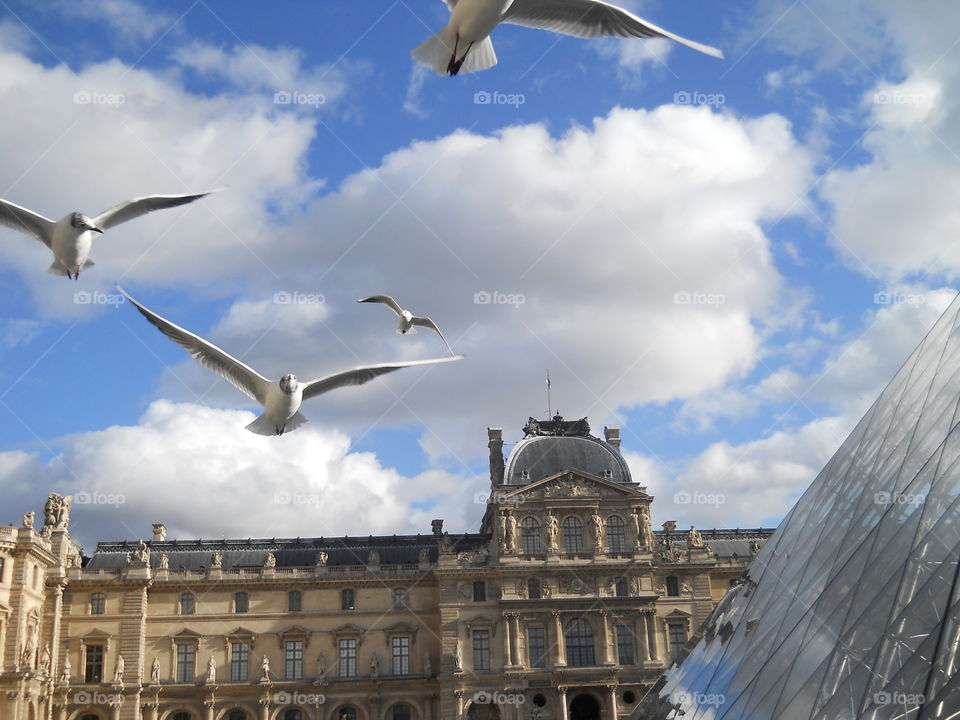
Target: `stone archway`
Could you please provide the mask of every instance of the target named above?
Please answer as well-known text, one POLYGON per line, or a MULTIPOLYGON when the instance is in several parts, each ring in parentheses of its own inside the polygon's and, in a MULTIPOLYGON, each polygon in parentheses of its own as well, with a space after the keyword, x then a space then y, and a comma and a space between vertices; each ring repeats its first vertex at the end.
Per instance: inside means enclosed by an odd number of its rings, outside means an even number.
POLYGON ((478 703, 474 702, 469 707, 466 716, 467 720, 500 720, 501 716, 498 706, 492 703, 478 703))
POLYGON ((575 696, 570 703, 569 710, 569 720, 601 720, 601 710, 600 703, 592 694, 582 693, 575 696))

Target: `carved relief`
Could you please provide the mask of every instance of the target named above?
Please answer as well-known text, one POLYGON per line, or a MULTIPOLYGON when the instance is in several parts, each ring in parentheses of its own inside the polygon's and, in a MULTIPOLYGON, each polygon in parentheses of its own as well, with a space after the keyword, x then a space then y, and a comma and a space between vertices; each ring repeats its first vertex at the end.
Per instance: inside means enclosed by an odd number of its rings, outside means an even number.
POLYGON ((50 493, 44 507, 44 525, 50 527, 55 530, 68 530, 70 510, 72 505, 73 496, 62 496, 55 493, 50 493))
POLYGON ((578 578, 561 578, 559 586, 561 593, 574 594, 587 594, 595 592, 592 580, 586 582, 578 578))

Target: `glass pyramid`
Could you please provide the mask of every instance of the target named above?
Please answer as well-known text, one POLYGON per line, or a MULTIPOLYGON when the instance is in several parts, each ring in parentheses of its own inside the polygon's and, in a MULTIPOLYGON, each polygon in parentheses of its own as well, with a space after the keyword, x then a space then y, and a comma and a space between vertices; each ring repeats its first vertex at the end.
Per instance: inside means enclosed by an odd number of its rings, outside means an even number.
POLYGON ((960 300, 956 298, 800 499, 746 571, 741 583, 730 590, 700 631, 700 639, 683 662, 665 674, 634 713, 633 718, 716 720, 960 719, 960 678, 957 673, 960 632, 960 381, 960 300))

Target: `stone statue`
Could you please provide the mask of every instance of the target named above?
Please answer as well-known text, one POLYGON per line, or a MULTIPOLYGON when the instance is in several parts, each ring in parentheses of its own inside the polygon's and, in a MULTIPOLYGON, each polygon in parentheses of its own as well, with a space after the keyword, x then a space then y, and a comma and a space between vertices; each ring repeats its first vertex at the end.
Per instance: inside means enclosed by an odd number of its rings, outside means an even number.
POLYGON ((123 683, 123 676, 125 668, 125 662, 122 654, 118 654, 115 667, 114 673, 114 677, 113 681, 116 683, 123 683))
POLYGON ((169 569, 169 558, 167 554, 162 554, 159 561, 158 568, 161 569, 169 569))
POLYGON ((751 553, 755 555, 758 554, 761 548, 761 543, 756 540, 751 542, 750 549, 751 553))
POLYGON ((692 525, 687 538, 688 548, 704 548, 704 542, 701 533, 692 525))
POLYGON ((428 548, 422 548, 418 554, 418 563, 425 564, 429 563, 430 555, 428 548))
POLYGON ((635 507, 631 509, 629 519, 631 534, 634 540, 634 550, 637 551, 641 549, 643 539, 639 514, 639 509, 635 507))
POLYGON ((595 511, 590 518, 591 529, 594 543, 595 552, 600 553, 604 551, 604 527, 602 518, 595 511))
POLYGON ((328 561, 328 553, 322 551, 317 554, 316 561, 316 566, 321 567, 326 566, 328 561))
POLYGON ((217 551, 213 553, 211 561, 211 568, 216 569, 221 569, 222 567, 223 556, 221 552, 217 551))
POLYGON ((31 511, 23 514, 22 523, 22 527, 25 528, 32 529, 34 526, 35 512, 31 511))
POLYGON ((508 532, 506 518, 506 513, 501 513, 500 520, 498 524, 498 532, 499 544, 501 553, 508 553, 508 532))
POLYGON ((156 684, 160 684, 160 664, 158 658, 154 657, 151 665, 150 676, 151 683, 156 684))
POLYGON ((372 653, 370 664, 371 674, 372 678, 379 678, 379 658, 376 652, 372 653))
POLYGON ((126 566, 130 566, 133 562, 133 553, 131 552, 126 552, 124 561, 126 566))
POLYGON ((214 658, 212 654, 211 654, 208 660, 207 666, 207 670, 206 683, 214 683, 216 680, 216 663, 214 658))
POLYGON ((683 595, 693 595, 693 589, 688 583, 684 582, 681 586, 681 591, 683 595))
POLYGON ((326 666, 325 657, 322 651, 318 656, 316 662, 316 678, 320 680, 324 679, 326 674, 326 666))
POLYGON ((41 537, 49 539, 52 535, 53 528, 49 525, 45 525, 41 527, 40 533, 41 537))
POLYGON ((508 552, 513 553, 517 553, 519 546, 519 524, 515 516, 511 513, 509 513, 506 518, 507 532, 508 552))
POLYGON ((424 651, 423 664, 423 671, 426 676, 432 676, 432 668, 431 659, 430 655, 428 651, 424 651))
POLYGON ((448 533, 444 532, 439 541, 439 549, 441 553, 451 553, 454 548, 454 541, 448 533))
POLYGON ((461 640, 458 638, 455 645, 454 652, 454 671, 459 673, 462 669, 462 653, 461 640))
POLYGON ((141 538, 138 543, 133 555, 135 562, 145 565, 149 565, 150 551, 145 543, 141 538))
POLYGON ((276 557, 272 552, 267 554, 263 566, 265 568, 272 568, 276 567, 276 557))
POLYGON ((367 565, 375 566, 380 564, 380 557, 379 552, 375 551, 368 552, 367 565))
POLYGON ((641 546, 646 549, 652 549, 654 546, 654 538, 648 511, 646 507, 641 507, 639 511, 640 517, 641 534, 642 540, 641 546))
POLYGON ((70 496, 62 496, 55 493, 50 493, 44 507, 44 525, 49 526, 54 530, 67 530, 69 523, 69 516, 73 498, 70 496))
POLYGON ((29 671, 35 669, 37 649, 36 639, 37 625, 28 618, 26 629, 27 636, 21 655, 21 666, 29 671))
POLYGON ((270 668, 269 659, 267 656, 263 656, 261 663, 261 669, 262 673, 261 678, 262 681, 266 681, 270 679, 270 668))
POLYGON ((559 533, 559 522, 553 514, 548 514, 546 522, 547 536, 547 544, 549 552, 559 552, 559 547, 558 541, 559 533))
POLYGON ((63 662, 62 670, 60 678, 60 683, 70 683, 72 671, 72 667, 70 662, 69 655, 66 655, 63 662))
POLYGON ((48 644, 43 647, 41 654, 38 668, 40 673, 43 675, 48 675, 50 671, 51 661, 51 652, 49 644, 48 644))

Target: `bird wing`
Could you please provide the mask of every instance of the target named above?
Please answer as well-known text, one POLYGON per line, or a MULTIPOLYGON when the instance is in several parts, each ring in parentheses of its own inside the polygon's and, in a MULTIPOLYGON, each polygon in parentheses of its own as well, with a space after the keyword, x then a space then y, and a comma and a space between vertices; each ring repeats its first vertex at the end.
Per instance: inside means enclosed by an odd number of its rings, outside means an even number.
POLYGON ((220 375, 250 397, 263 405, 266 400, 267 391, 271 384, 268 380, 254 370, 211 343, 163 318, 140 304, 118 286, 118 290, 133 304, 146 319, 170 339, 182 347, 198 362, 206 368, 220 375))
POLYGON ((311 398, 340 387, 356 385, 361 385, 383 374, 407 367, 444 363, 462 359, 461 355, 452 357, 364 366, 354 368, 306 383, 303 389, 302 396, 304 400, 311 398))
POLYGON ((55 222, 31 211, 6 200, 0 199, 0 224, 25 233, 37 238, 49 248, 52 242, 52 235, 55 222))
POLYGON ((219 189, 201 193, 185 195, 157 195, 135 198, 122 203, 102 213, 94 218, 94 225, 103 230, 154 211, 178 206, 190 203, 220 190, 219 189))
POLYGON ((367 297, 358 300, 359 303, 377 303, 384 304, 391 308, 398 316, 402 316, 403 310, 395 300, 391 296, 385 295, 376 295, 367 297))
POLYGON ((431 318, 427 317, 417 317, 415 316, 411 318, 411 325, 428 328, 436 332, 444 342, 449 352, 453 355, 452 349, 439 328, 431 318))
POLYGON ((722 59, 723 53, 716 48, 683 38, 640 18, 624 9, 601 0, 515 0, 505 12, 501 22, 550 31, 582 38, 591 38, 605 36, 627 38, 665 37, 709 55, 722 59))

